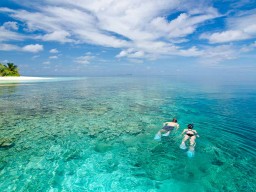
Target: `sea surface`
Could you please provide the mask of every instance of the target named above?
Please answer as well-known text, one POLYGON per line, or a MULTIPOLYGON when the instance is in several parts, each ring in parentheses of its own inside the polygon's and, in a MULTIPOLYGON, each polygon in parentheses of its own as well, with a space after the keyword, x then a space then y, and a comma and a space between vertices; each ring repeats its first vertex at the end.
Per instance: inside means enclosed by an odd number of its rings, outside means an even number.
POLYGON ((58 78, 54 80, 0 84, 0 192, 7 192, 136 192, 251 192, 256 191, 256 87, 254 83, 249 84, 232 81, 187 81, 171 77, 138 77, 129 76, 125 77, 58 78), (191 158, 187 156, 187 151, 179 148, 182 139, 181 132, 190 123, 194 123, 194 128, 200 136, 196 140, 195 155, 191 158), (163 122, 170 121, 173 117, 177 118, 181 128, 158 141, 154 140, 155 133, 162 128, 163 122))

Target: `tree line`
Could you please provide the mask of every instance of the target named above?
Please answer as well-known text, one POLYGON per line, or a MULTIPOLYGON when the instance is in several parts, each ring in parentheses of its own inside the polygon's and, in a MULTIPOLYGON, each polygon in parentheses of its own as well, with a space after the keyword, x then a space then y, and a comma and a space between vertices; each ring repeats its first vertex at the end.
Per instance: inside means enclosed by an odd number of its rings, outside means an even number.
POLYGON ((0 63, 0 76, 20 76, 19 71, 17 66, 12 63, 8 63, 5 65, 0 63))

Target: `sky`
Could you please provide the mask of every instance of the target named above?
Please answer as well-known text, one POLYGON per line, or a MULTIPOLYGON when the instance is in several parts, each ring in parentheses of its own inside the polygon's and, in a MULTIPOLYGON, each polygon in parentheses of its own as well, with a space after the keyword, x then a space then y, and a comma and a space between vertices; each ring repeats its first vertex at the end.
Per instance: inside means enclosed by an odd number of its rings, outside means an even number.
POLYGON ((195 76, 230 76, 238 78, 254 78, 256 71, 256 0, 242 0, 238 1, 226 0, 156 0, 49 0, 0 0, 0 62, 4 64, 11 62, 18 66, 22 75, 31 76, 91 76, 114 75, 177 75, 184 76, 193 74, 195 76))

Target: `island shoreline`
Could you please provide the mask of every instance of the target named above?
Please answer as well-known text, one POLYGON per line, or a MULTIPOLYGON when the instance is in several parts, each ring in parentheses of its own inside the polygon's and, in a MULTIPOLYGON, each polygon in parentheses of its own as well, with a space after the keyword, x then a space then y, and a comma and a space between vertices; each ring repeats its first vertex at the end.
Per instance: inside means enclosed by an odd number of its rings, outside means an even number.
POLYGON ((54 79, 51 77, 39 77, 23 76, 3 76, 5 77, 0 77, 0 82, 3 81, 26 81, 41 80, 45 80, 54 79))

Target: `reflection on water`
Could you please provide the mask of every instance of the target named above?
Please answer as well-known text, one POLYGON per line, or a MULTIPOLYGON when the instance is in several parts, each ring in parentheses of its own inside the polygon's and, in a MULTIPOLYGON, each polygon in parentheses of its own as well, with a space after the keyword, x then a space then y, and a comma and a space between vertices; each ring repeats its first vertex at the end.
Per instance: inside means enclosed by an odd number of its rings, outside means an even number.
POLYGON ((194 85, 174 83, 172 79, 164 78, 116 78, 89 78, 80 80, 60 82, 34 83, 29 86, 16 86, 0 87, 0 114, 0 180, 5 182, 0 183, 0 191, 179 191, 255 191, 255 132, 253 128, 256 126, 255 117, 255 92, 250 90, 244 91, 237 87, 230 88, 215 85, 214 90, 194 85), (201 137, 197 139, 195 158, 188 158, 185 151, 179 149, 181 139, 180 132, 192 121, 201 137), (158 142, 153 139, 155 133, 160 129, 163 122, 175 116, 178 118, 181 128, 176 134, 172 134, 158 142), (243 114, 244 119, 236 119, 243 114))

